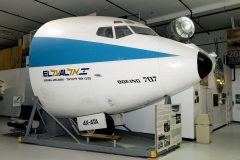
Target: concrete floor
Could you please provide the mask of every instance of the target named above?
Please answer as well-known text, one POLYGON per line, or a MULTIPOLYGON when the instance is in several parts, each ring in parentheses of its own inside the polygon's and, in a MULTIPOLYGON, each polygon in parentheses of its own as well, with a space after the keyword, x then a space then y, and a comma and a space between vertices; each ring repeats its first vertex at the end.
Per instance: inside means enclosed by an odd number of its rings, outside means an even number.
MULTIPOLYGON (((16 137, 11 136, 8 134, 10 129, 6 126, 7 118, 0 118, 0 159, 3 160, 7 159, 16 160, 44 160, 65 160, 69 159, 74 160, 84 160, 88 159, 95 160, 93 159, 100 160, 100 159, 107 160, 118 160, 122 159, 127 160, 142 159, 144 158, 139 158, 106 154, 92 152, 80 151, 47 147, 43 146, 31 145, 18 143, 16 137)), ((240 160, 240 124, 236 124, 234 123, 217 131, 213 133, 212 138, 213 143, 209 144, 198 144, 191 142, 183 142, 180 148, 166 155, 160 157, 161 160, 208 160, 240 160)))

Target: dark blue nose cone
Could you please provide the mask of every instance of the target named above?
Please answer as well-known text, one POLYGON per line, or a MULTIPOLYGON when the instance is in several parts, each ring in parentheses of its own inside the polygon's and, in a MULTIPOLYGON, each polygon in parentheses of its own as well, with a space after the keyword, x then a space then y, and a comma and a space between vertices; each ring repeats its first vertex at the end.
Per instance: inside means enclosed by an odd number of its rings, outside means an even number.
POLYGON ((199 76, 202 80, 205 77, 211 72, 212 68, 212 63, 211 59, 205 54, 200 52, 199 51, 197 60, 198 70, 199 76))

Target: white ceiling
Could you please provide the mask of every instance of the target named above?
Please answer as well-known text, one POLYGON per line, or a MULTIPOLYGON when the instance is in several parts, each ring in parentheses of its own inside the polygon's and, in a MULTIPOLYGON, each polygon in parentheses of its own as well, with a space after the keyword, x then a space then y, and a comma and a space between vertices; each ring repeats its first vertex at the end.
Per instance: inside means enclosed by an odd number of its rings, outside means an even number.
MULTIPOLYGON (((39 28, 42 24, 51 20, 70 16, 72 16, 32 0, 0 0, 0 49, 15 45, 18 38, 32 30, 39 28), (12 15, 2 12, 5 11, 18 15, 34 20, 39 22, 34 22, 12 15), (19 32, 1 27, 2 26, 22 31, 24 32, 19 32)), ((168 20, 184 15, 189 15, 190 12, 177 0, 111 0, 112 2, 133 13, 136 14, 140 13, 141 18, 147 20, 148 24, 159 24, 169 22, 168 20)), ((120 17, 129 14, 104 0, 39 0, 42 2, 79 16, 83 16, 95 12, 99 15, 120 17)), ((240 0, 181 0, 185 3, 193 10, 193 15, 195 16, 238 7, 240 6, 240 0)), ((233 11, 200 18, 199 20, 201 25, 208 30, 227 27, 231 26, 230 17, 233 16, 238 24, 240 20, 240 8, 233 11)), ((164 31, 165 26, 157 27, 157 31, 164 31)), ((197 26, 197 32, 202 30, 197 26)))

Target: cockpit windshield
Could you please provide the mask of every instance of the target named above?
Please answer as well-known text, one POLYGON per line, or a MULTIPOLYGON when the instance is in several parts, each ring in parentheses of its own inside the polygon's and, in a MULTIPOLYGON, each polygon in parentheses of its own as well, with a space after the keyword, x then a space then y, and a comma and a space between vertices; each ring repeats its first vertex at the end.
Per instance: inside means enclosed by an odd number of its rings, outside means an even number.
POLYGON ((158 34, 151 29, 149 28, 134 26, 130 26, 133 31, 137 34, 142 34, 147 35, 158 36, 158 34))

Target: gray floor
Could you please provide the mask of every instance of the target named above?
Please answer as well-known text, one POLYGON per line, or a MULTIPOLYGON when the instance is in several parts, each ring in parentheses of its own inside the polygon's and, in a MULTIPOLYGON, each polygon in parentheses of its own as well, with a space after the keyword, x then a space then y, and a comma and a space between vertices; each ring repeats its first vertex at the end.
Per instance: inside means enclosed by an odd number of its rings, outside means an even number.
MULTIPOLYGON (((63 160, 95 160, 93 159, 100 160, 100 159, 107 160, 118 160, 123 159, 127 160, 142 159, 144 158, 139 158, 123 156, 114 155, 98 153, 81 151, 77 151, 65 149, 61 149, 41 146, 31 145, 18 143, 16 137, 9 136, 9 129, 6 125, 7 118, 0 118, 0 159, 3 160, 9 159, 14 160, 63 160)), ((213 160, 240 160, 240 124, 232 124, 213 133, 212 141, 213 141, 210 145, 206 144, 198 144, 190 142, 183 142, 180 148, 166 155, 160 157, 161 160, 213 160)))

